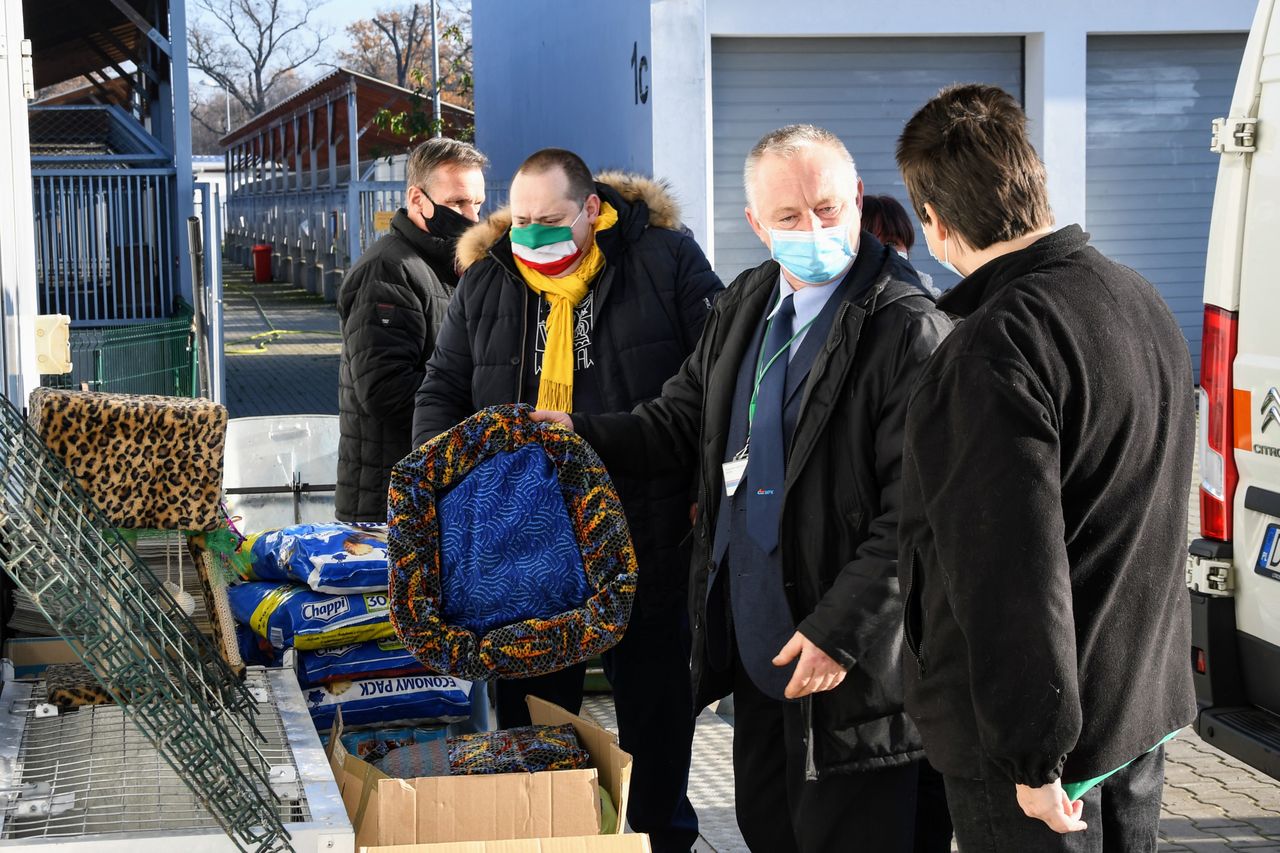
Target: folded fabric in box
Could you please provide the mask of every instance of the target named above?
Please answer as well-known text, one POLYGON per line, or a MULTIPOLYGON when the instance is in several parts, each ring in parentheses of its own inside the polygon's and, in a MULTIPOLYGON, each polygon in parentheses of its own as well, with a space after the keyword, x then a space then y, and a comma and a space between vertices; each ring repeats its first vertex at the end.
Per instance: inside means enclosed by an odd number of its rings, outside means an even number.
POLYGON ((344 725, 365 725, 401 722, 425 722, 448 723, 467 719, 470 714, 469 694, 471 686, 469 682, 449 676, 435 675, 420 675, 385 679, 363 679, 310 688, 304 692, 307 706, 318 731, 326 731, 331 728, 338 708, 342 709, 344 725))
POLYGON ((225 407, 205 399, 117 394, 38 388, 29 397, 30 420, 35 431, 74 476, 113 527, 187 531, 216 529, 221 521, 219 503, 221 495, 227 413, 225 407))
POLYGON ((391 750, 381 759, 373 762, 375 768, 393 778, 408 779, 450 775, 449 746, 443 737, 435 740, 410 744, 391 750))
POLYGON ((387 587, 386 525, 333 522, 324 524, 302 524, 250 535, 240 549, 250 557, 252 580, 292 581, 304 584, 317 592, 335 594, 385 591, 387 587))
MULTIPOLYGON (((419 744, 434 743, 443 756, 444 775, 448 774, 448 756, 446 742, 447 730, 446 726, 419 727, 385 727, 344 733, 340 740, 348 753, 375 765, 392 751, 419 744)), ((327 744, 327 736, 322 736, 322 740, 327 744)))
POLYGON ((385 592, 334 596, 317 593, 302 585, 252 582, 233 585, 227 592, 233 616, 238 623, 248 625, 257 635, 265 638, 276 649, 294 648, 300 651, 340 646, 392 637, 394 630, 388 619, 388 601, 385 592))
POLYGON ((590 756, 580 745, 571 724, 554 725, 536 725, 462 735, 448 739, 450 771, 456 775, 474 775, 575 769, 587 766, 590 756))
POLYGON ((528 405, 487 408, 418 449, 394 467, 389 492, 389 536, 391 619, 407 649, 433 670, 473 679, 534 676, 565 668, 613 647, 624 634, 637 582, 636 557, 617 492, 597 455, 580 437, 562 427, 532 422, 528 405))
POLYGON ((302 651, 298 655, 299 681, 304 687, 359 678, 386 678, 427 672, 426 668, 395 638, 331 648, 302 651))

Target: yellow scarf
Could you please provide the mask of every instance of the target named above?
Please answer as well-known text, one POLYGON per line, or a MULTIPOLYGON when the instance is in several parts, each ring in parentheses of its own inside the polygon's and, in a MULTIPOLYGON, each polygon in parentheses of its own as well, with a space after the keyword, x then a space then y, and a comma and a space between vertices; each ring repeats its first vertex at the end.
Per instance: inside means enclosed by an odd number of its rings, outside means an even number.
MULTIPOLYGON (((528 267, 517 257, 515 262, 527 286, 551 303, 546 325, 547 335, 537 402, 537 408, 571 413, 573 408, 575 309, 588 292, 590 284, 604 266, 605 258, 597 240, 593 240, 582 261, 573 272, 555 279, 528 267)), ((594 225, 595 235, 615 225, 618 220, 617 211, 606 202, 602 202, 600 213, 594 225)))

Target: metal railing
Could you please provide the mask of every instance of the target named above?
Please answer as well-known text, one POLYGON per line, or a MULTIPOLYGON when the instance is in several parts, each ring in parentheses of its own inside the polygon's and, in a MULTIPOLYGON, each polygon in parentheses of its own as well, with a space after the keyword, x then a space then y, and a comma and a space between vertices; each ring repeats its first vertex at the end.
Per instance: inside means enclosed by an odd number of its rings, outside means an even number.
POLYGON ((42 313, 68 314, 76 324, 104 325, 165 319, 178 292, 175 281, 176 261, 173 243, 173 169, 129 169, 109 168, 33 170, 33 203, 35 218, 37 276, 42 313))

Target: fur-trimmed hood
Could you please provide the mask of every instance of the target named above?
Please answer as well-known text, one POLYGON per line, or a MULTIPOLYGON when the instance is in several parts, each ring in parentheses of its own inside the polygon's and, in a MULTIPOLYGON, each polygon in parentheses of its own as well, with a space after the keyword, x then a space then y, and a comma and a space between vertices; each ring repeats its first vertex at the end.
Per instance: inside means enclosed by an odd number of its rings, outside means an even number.
MULTIPOLYGON (((597 174, 594 180, 615 192, 624 203, 633 204, 641 201, 648 209, 648 225, 676 231, 681 227, 679 206, 669 185, 664 181, 622 171, 609 171, 597 174)), ((511 227, 511 215, 508 207, 503 207, 468 229, 458 240, 456 255, 458 270, 464 271, 485 257, 491 248, 503 238, 511 227)), ((626 212, 619 210, 621 228, 626 212)))

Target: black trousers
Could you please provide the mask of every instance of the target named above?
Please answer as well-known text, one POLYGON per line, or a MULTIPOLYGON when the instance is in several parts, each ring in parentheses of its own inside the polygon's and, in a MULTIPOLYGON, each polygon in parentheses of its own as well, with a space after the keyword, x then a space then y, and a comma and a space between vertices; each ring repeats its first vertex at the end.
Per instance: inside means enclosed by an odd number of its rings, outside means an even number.
POLYGON ((1085 831, 1061 835, 1048 828, 1042 821, 1026 817, 1017 803, 1014 784, 992 772, 983 780, 968 780, 945 776, 947 795, 960 853, 1023 853, 1027 851, 1052 853, 1155 853, 1164 779, 1164 751, 1162 747, 1143 756, 1084 795, 1083 820, 1089 825, 1085 831))
POLYGON ((801 703, 776 700, 761 694, 739 665, 735 674, 733 755, 737 822, 748 847, 756 853, 825 853, 836 850, 851 853, 912 853, 916 811, 918 762, 891 768, 826 776, 816 781, 805 781, 805 725, 801 703))
POLYGON ((917 791, 917 811, 915 833, 914 853, 950 853, 952 846, 953 828, 946 797, 944 777, 926 761, 919 762, 919 781, 917 791))
MULTIPOLYGON (((631 787, 626 818, 633 831, 648 833, 654 853, 687 853, 698 838, 698 819, 687 795, 695 722, 689 667, 691 644, 684 602, 673 592, 668 602, 637 601, 623 641, 603 656, 605 671, 612 685, 621 747, 633 756, 631 787)), ((529 694, 551 701, 575 713, 580 709, 585 664, 543 677, 497 681, 498 725, 504 728, 530 724, 524 697, 529 694)))

